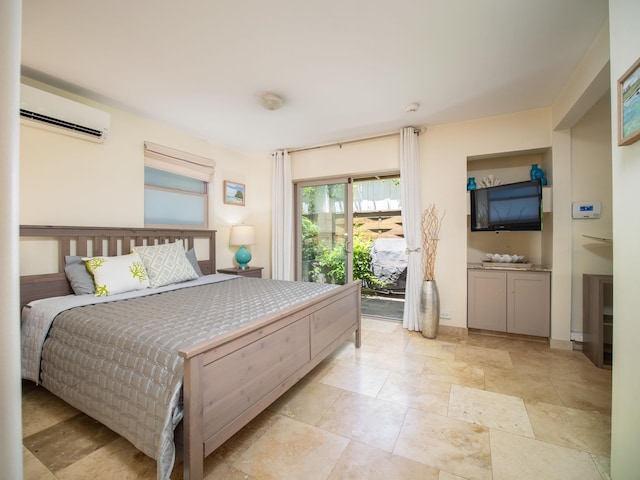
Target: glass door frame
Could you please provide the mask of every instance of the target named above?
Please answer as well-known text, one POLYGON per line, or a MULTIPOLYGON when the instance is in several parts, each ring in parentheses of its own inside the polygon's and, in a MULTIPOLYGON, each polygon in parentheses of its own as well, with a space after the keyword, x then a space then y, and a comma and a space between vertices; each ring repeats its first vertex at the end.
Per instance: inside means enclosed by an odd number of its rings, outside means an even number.
POLYGON ((341 184, 345 185, 346 196, 344 205, 345 227, 345 285, 353 281, 353 190, 353 178, 348 176, 340 176, 326 178, 298 181, 294 183, 294 193, 295 201, 294 210, 295 226, 294 230, 295 240, 295 280, 299 281, 302 280, 302 224, 301 220, 302 214, 302 189, 306 187, 341 184))

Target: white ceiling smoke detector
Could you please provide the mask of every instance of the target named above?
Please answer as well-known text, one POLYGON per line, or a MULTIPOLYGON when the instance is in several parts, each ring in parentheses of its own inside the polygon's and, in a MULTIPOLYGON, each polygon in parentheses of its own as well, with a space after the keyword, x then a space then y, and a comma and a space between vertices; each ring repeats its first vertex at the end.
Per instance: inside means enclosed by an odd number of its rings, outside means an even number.
POLYGON ((271 93, 267 93, 262 95, 260 99, 262 106, 268 110, 278 110, 282 106, 284 102, 283 98, 275 94, 271 93))
POLYGON ((416 112, 419 108, 419 103, 411 103, 405 107, 405 111, 408 112, 416 112))

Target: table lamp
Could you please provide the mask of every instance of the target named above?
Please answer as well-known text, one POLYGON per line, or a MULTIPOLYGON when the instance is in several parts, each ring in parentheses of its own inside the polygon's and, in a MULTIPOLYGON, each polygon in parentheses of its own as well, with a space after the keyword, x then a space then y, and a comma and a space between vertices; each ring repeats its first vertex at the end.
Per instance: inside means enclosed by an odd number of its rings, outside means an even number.
POLYGON ((251 252, 245 247, 248 245, 255 245, 255 228, 251 225, 236 225, 232 227, 231 231, 230 246, 240 246, 234 257, 240 269, 248 269, 248 264, 252 257, 251 252))

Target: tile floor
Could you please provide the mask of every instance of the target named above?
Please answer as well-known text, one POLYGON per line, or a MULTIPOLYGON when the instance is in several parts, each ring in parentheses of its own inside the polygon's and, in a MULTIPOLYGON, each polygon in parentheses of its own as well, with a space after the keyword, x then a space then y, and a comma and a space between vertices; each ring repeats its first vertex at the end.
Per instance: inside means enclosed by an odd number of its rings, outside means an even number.
MULTIPOLYGON (((582 353, 552 350, 545 343, 475 334, 462 338, 440 334, 436 340, 427 340, 418 333, 403 330, 399 322, 363 318, 363 346, 357 351, 350 341, 206 460, 205 469, 207 479, 347 479, 494 480, 609 479, 611 371, 597 369, 582 353)), ((26 479, 155 479, 155 462, 133 448, 127 441, 31 383, 23 384, 24 465, 26 479)), ((173 470, 172 479, 182 479, 181 462, 173 470)))

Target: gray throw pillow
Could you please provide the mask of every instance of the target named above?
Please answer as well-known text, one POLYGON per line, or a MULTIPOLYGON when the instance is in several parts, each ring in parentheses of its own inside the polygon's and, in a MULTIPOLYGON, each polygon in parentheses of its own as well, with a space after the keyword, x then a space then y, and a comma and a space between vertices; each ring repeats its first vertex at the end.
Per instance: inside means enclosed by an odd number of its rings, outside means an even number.
POLYGON ((200 268, 196 257, 194 248, 189 249, 186 253, 187 258, 197 274, 199 278, 200 277, 204 275, 200 268))
POLYGON ((70 283, 73 290, 76 295, 95 294, 95 286, 93 277, 86 267, 86 265, 81 256, 65 256, 65 273, 70 283))

